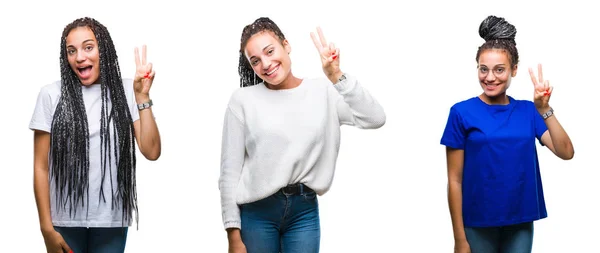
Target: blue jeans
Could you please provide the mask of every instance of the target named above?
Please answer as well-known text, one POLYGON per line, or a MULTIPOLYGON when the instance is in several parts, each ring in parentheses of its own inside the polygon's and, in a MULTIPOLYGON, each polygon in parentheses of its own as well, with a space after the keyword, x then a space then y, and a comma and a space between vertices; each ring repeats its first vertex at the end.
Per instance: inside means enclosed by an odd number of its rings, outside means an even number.
POLYGON ((241 227, 241 234, 242 240, 246 247, 248 253, 318 253, 320 244, 320 225, 317 196, 315 192, 310 190, 295 194, 289 194, 281 190, 276 193, 264 199, 251 203, 240 205, 241 227))
POLYGON ((529 222, 525 223, 498 227, 485 227, 481 228, 465 227, 466 236, 472 253, 531 253, 533 241, 533 222, 529 222))
POLYGON ((55 230, 61 235, 67 244, 73 251, 73 253, 123 253, 125 248, 128 227, 104 228, 67 227, 60 227, 54 226, 55 230))

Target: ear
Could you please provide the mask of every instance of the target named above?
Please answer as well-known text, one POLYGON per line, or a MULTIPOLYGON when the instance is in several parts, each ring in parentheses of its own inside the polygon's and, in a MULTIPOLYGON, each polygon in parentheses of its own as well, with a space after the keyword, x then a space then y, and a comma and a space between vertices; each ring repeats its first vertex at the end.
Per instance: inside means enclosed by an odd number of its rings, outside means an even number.
POLYGON ((517 73, 518 67, 518 65, 515 65, 512 70, 512 77, 515 77, 517 73))
POLYGON ((282 41, 282 44, 284 48, 288 55, 289 54, 291 53, 291 45, 290 45, 288 40, 286 39, 282 41))

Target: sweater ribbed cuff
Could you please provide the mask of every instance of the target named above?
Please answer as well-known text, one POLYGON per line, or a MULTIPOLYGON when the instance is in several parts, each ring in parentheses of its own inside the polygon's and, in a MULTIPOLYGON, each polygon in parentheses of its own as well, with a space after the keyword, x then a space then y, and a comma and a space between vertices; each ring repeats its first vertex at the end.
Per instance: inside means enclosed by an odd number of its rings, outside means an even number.
POLYGON ((352 76, 347 74, 343 74, 346 76, 346 79, 341 81, 341 82, 336 83, 334 86, 338 92, 342 95, 344 95, 351 92, 355 87, 356 85, 356 79, 352 76))
POLYGON ((241 221, 226 221, 228 222, 224 222, 224 227, 225 229, 232 228, 236 228, 241 229, 241 221))

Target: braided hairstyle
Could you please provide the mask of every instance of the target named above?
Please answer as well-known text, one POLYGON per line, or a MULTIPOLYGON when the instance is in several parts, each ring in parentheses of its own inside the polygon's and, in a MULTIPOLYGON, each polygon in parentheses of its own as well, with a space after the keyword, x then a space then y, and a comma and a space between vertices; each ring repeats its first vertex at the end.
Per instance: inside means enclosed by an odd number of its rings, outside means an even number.
POLYGON ((519 60, 518 51, 516 47, 515 37, 517 32, 515 26, 511 24, 502 18, 491 15, 480 23, 479 34, 485 41, 483 45, 479 47, 476 57, 476 61, 478 62, 481 53, 486 50, 493 49, 497 49, 505 51, 508 55, 511 68, 513 68, 518 64, 519 60))
POLYGON ((267 17, 262 17, 257 19, 251 24, 245 26, 242 32, 240 48, 239 55, 239 63, 238 70, 240 77, 240 87, 245 87, 255 85, 264 81, 256 75, 253 69, 245 55, 244 52, 246 45, 249 39, 254 35, 261 32, 272 32, 282 44, 285 39, 285 36, 276 24, 272 20, 267 17))
POLYGON ((89 169, 90 165, 89 156, 90 145, 88 123, 82 92, 82 84, 68 62, 66 46, 66 38, 73 29, 80 27, 87 27, 93 32, 97 41, 100 61, 101 101, 100 137, 101 175, 102 182, 98 201, 106 201, 104 194, 103 183, 106 176, 110 177, 112 198, 111 208, 122 208, 123 224, 132 218, 132 212, 136 211, 136 222, 138 221, 137 210, 135 139, 132 118, 124 91, 116 50, 110 35, 106 27, 92 18, 86 17, 75 20, 64 28, 61 39, 60 56, 61 82, 61 93, 51 125, 51 137, 50 158, 51 178, 56 186, 56 202, 59 209, 69 208, 69 214, 74 216, 78 206, 89 208, 89 169), (111 164, 117 164, 116 174, 117 180, 116 191, 113 186, 111 164))

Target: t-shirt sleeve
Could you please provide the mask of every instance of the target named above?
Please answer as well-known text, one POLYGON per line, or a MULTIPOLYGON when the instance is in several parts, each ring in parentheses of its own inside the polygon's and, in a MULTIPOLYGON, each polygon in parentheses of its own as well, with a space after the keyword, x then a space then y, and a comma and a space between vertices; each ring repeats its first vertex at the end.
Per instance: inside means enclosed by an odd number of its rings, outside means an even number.
POLYGON ((132 122, 139 120, 139 112, 137 106, 136 100, 135 99, 135 95, 133 87, 133 80, 131 79, 125 79, 124 81, 123 79, 124 90, 126 94, 128 101, 130 112, 132 118, 132 122))
POLYGON ((446 126, 444 130, 442 138, 440 143, 445 146, 457 149, 464 149, 465 147, 466 132, 464 126, 463 121, 461 116, 455 107, 451 107, 446 126))
POLYGON ((39 130, 47 132, 51 132, 51 127, 53 116, 52 100, 47 88, 45 87, 40 90, 38 95, 36 104, 34 110, 33 115, 30 122, 29 127, 32 130, 39 130))
POLYGON ((534 121, 535 135, 541 145, 544 146, 544 144, 541 139, 543 134, 548 130, 547 126, 543 118, 539 113, 533 104, 529 107, 532 108, 534 121))

